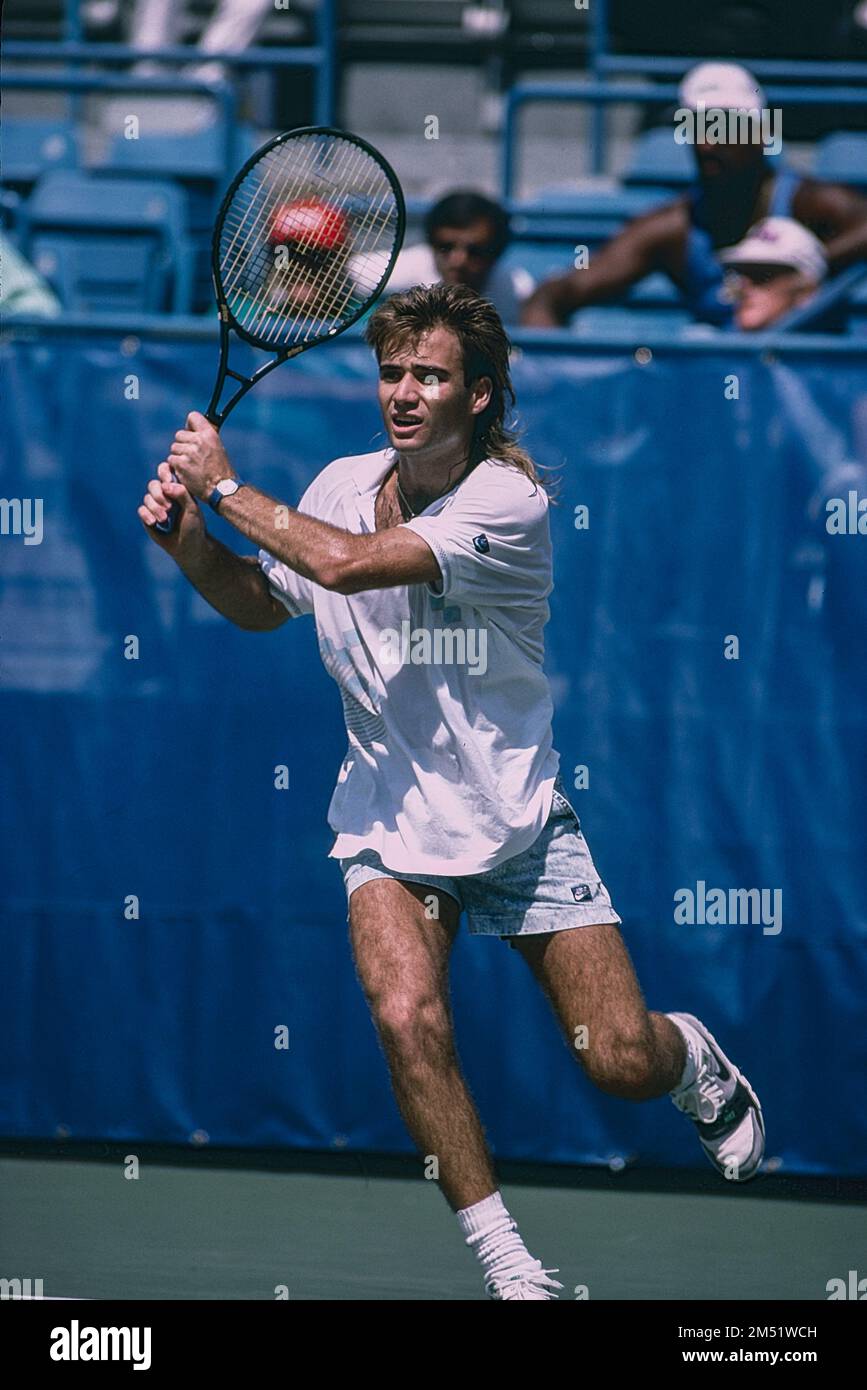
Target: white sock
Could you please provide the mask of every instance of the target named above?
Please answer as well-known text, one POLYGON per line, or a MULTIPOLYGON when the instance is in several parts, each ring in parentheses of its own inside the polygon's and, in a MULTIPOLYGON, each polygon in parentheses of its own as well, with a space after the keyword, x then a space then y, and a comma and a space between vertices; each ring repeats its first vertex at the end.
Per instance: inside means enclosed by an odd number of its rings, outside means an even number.
POLYGON ((694 1052, 694 1043, 690 1032, 682 1022, 671 1014, 664 1015, 676 1026, 681 1033, 685 1041, 687 1058, 683 1074, 679 1083, 674 1089, 678 1090, 693 1084, 696 1080, 697 1070, 694 1052))
POLYGON ((517 1230, 517 1226, 505 1207, 499 1189, 483 1200, 457 1213, 459 1223, 467 1243, 474 1251, 482 1266, 486 1277, 495 1272, 499 1274, 522 1265, 531 1258, 517 1230))

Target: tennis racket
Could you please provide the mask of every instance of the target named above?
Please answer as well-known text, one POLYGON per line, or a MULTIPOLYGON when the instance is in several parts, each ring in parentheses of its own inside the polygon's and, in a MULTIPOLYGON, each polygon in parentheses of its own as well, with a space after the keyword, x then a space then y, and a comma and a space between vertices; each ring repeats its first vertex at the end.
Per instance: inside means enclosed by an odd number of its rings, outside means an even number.
MULTIPOLYGON (((240 400, 275 367, 326 340, 334 338, 359 319, 380 294, 391 273, 404 237, 405 207, 402 191, 392 168, 374 147, 354 134, 326 127, 305 127, 273 137, 248 160, 232 182, 219 209, 212 242, 212 275, 220 322, 220 360, 212 396, 204 414, 217 431, 240 400), (229 366, 231 334, 274 355, 249 377, 229 366), (239 384, 221 408, 227 377, 239 384)), ((177 507, 173 504, 166 520, 154 523, 159 531, 170 534, 177 522, 177 507)))

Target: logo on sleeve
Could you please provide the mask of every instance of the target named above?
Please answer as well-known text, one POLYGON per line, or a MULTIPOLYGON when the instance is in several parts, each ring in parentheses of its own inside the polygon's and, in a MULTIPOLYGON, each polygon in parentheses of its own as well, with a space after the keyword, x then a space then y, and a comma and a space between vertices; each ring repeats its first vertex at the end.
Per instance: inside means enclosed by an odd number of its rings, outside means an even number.
POLYGON ((473 539, 473 546, 478 553, 485 554, 489 553, 490 547, 489 542, 485 534, 483 533, 473 539))
POLYGON ((580 884, 571 886, 571 890, 574 900, 579 903, 592 900, 593 896, 593 891, 590 885, 586 884, 580 884))

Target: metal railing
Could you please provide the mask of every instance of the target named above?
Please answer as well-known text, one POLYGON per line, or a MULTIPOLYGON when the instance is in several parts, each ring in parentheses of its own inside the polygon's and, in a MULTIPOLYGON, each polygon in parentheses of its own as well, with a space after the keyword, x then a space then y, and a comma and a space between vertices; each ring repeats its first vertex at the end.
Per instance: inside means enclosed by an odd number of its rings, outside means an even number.
MULTIPOLYGON (((153 50, 132 49, 128 44, 83 42, 78 0, 66 0, 62 42, 6 41, 3 46, 4 73, 2 80, 4 86, 23 86, 20 81, 9 80, 25 76, 8 71, 8 63, 35 63, 65 64, 74 67, 84 64, 134 64, 144 60, 155 60, 174 66, 216 62, 229 68, 280 69, 303 67, 315 73, 314 124, 333 125, 335 116, 336 70, 336 0, 321 0, 315 14, 317 43, 279 47, 251 46, 240 52, 204 54, 194 46, 177 45, 153 50)), ((170 88, 156 85, 160 79, 130 76, 126 77, 116 75, 110 79, 121 84, 116 90, 171 90, 177 95, 177 81, 173 81, 170 88)), ((52 79, 57 88, 83 85, 73 72, 44 73, 52 79)), ((206 90, 218 95, 227 84, 203 84, 185 80, 185 90, 206 90)), ((52 83, 46 81, 43 85, 50 89, 52 83)))
MULTIPOLYGON (((583 82, 553 83, 535 82, 514 84, 506 98, 501 169, 501 193, 508 201, 514 196, 519 112, 528 105, 549 102, 558 103, 591 104, 598 113, 611 104, 623 103, 654 104, 678 101, 678 84, 625 83, 613 85, 605 80, 592 80, 583 82)), ((867 106, 867 64, 857 65, 865 86, 778 85, 774 83, 764 89, 767 105, 835 106, 840 105, 867 106)), ((597 144, 599 132, 594 130, 591 134, 593 173, 601 173, 604 166, 604 144, 597 144)))
MULTIPOLYGON (((634 353, 639 347, 660 355, 724 354, 727 360, 739 354, 842 356, 867 359, 867 339, 839 334, 784 332, 739 333, 711 330, 674 336, 670 331, 638 329, 615 334, 577 336, 565 329, 510 328, 509 336, 514 348, 524 351, 546 351, 579 355, 634 353)), ((0 343, 24 339, 43 341, 77 336, 117 338, 118 344, 135 337, 217 344, 219 331, 216 314, 205 316, 171 316, 150 314, 87 313, 64 315, 58 318, 7 315, 0 322, 0 343)), ((348 342, 363 343, 363 325, 356 325, 342 336, 348 342)), ((636 367, 647 365, 636 359, 636 367)))
MULTIPOLYGON (((4 90, 42 90, 71 92, 141 92, 178 94, 177 79, 167 76, 129 78, 90 73, 3 72, 1 85, 4 90)), ((191 79, 184 84, 185 93, 204 93, 212 98, 220 114, 223 145, 222 161, 225 172, 232 169, 236 131, 237 98, 233 87, 228 83, 215 84, 191 79)))

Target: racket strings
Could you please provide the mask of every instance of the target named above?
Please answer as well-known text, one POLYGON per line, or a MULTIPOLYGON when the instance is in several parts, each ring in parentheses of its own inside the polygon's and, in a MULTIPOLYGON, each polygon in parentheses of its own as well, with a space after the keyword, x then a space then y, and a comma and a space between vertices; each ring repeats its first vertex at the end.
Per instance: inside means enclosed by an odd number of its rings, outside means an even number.
MULTIPOLYGON (((279 204, 300 190, 300 182, 294 191, 289 191, 293 172, 297 181, 305 178, 305 155, 309 153, 298 139, 288 151, 285 144, 269 151, 254 165, 236 191, 226 215, 226 224, 237 218, 237 225, 231 241, 222 251, 221 262, 243 269, 245 244, 255 252, 261 243, 257 241, 263 230, 262 224, 267 214, 272 213, 279 204), (239 248, 236 241, 243 230, 245 243, 239 248), (284 180, 279 190, 274 185, 282 172, 284 180), (244 228, 249 213, 254 213, 253 221, 244 228), (260 193, 263 197, 257 210, 256 199, 260 193)), ((311 175, 308 167, 306 177, 311 175)))
MULTIPOLYGON (((378 273, 368 275, 369 284, 362 282, 363 259, 368 255, 367 241, 372 236, 376 239, 370 250, 375 250, 388 223, 388 217, 381 217, 386 196, 392 196, 390 188, 381 192, 379 205, 373 203, 374 194, 371 189, 369 210, 357 227, 352 253, 352 274, 341 276, 336 265, 329 280, 324 286, 324 301, 329 307, 329 313, 340 321, 346 316, 352 300, 359 295, 365 299, 370 297, 378 285, 387 261, 378 265, 378 273)), ((310 325, 305 337, 320 336, 324 322, 324 316, 320 315, 319 319, 310 325)))
POLYGON ((361 191, 363 214, 357 216, 351 249, 347 248, 346 260, 335 255, 330 271, 326 270, 321 280, 317 302, 321 307, 319 315, 311 319, 303 336, 305 341, 322 335, 328 318, 340 322, 349 313, 353 301, 369 298, 377 288, 388 262, 388 255, 383 259, 381 249, 369 268, 365 258, 381 244, 383 236, 388 236, 393 245, 394 233, 389 234, 389 213, 393 200, 393 193, 379 166, 363 151, 359 150, 358 168, 349 171, 360 178, 366 164, 369 176, 361 191), (379 185, 379 202, 375 201, 377 196, 375 185, 379 185), (373 245, 367 246, 372 237, 373 245))
MULTIPOLYGON (((269 240, 261 241, 263 226, 267 232, 271 219, 280 207, 293 206, 302 201, 301 193, 310 193, 312 180, 309 158, 306 167, 297 158, 298 151, 294 147, 289 153, 296 158, 293 166, 287 158, 285 144, 265 157, 275 166, 271 171, 262 170, 263 177, 260 187, 266 194, 249 234, 254 240, 254 253, 259 253, 256 260, 264 260, 264 265, 257 264, 262 289, 253 302, 245 327, 252 332, 256 332, 269 294, 273 295, 275 282, 286 292, 293 288, 293 279, 290 266, 281 276, 277 264, 276 254, 269 240), (284 175, 280 188, 274 188, 271 181, 264 177, 265 172, 271 172, 275 178, 284 175), (274 159, 275 153, 283 158, 274 159)), ((298 252, 302 254, 312 247, 314 227, 312 221, 305 236, 300 225, 295 228, 293 243, 298 252)), ((315 192, 322 195, 321 178, 315 185, 315 192)), ((330 198, 326 205, 333 213, 334 205, 330 198)), ((300 273, 293 278, 300 281, 300 273)))
MULTIPOLYGON (((330 265, 319 278, 316 287, 315 304, 321 305, 322 311, 316 319, 310 318, 307 330, 303 337, 304 342, 322 335, 322 325, 327 318, 340 320, 342 316, 341 306, 332 301, 331 295, 339 288, 344 288, 344 306, 352 297, 352 291, 357 288, 348 272, 346 260, 349 254, 348 247, 344 255, 333 254, 330 265)), ((360 147, 356 147, 357 152, 352 166, 343 170, 343 177, 349 181, 357 176, 363 160, 369 165, 373 163, 360 147)), ((292 277, 278 276, 281 291, 291 300, 291 293, 294 287, 292 277)), ((355 234, 357 239, 363 229, 359 227, 355 234)), ((267 335, 269 343, 273 336, 273 331, 267 335)), ((380 175, 379 167, 373 164, 374 169, 380 175)), ((308 275, 305 279, 309 282, 312 277, 308 275)), ((302 248, 306 250, 306 244, 302 242, 302 248)), ((329 204, 329 210, 333 209, 333 204, 329 204)), ((362 190, 369 195, 369 190, 362 190)), ((340 216, 344 215, 341 207, 340 216)))
POLYGON ((219 239, 219 279, 233 316, 242 329, 271 346, 288 346, 332 333, 378 290, 396 247, 400 224, 396 194, 385 170, 363 146, 339 136, 298 135, 272 148, 247 172, 226 209, 219 239))

